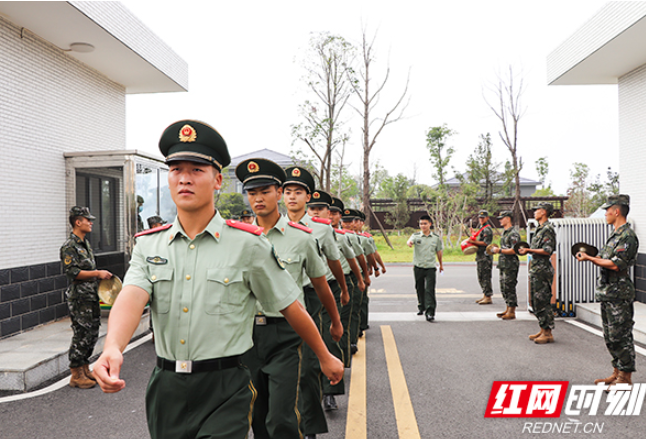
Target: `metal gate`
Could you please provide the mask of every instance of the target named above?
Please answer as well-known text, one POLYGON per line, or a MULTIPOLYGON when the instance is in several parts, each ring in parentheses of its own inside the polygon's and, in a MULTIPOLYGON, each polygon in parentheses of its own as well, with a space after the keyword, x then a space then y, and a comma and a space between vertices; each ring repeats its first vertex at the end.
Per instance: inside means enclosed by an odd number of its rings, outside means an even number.
MULTIPOLYGON (((549 220, 556 232, 555 267, 556 303, 561 316, 576 316, 576 303, 590 303, 595 302, 595 289, 600 270, 598 266, 588 262, 583 263, 576 260, 571 251, 572 246, 579 242, 584 242, 601 249, 613 231, 613 226, 607 224, 604 218, 568 218, 549 220)), ((535 220, 529 220, 528 225, 528 240, 530 242, 538 224, 535 220)), ((634 276, 632 267, 629 275, 634 276)))

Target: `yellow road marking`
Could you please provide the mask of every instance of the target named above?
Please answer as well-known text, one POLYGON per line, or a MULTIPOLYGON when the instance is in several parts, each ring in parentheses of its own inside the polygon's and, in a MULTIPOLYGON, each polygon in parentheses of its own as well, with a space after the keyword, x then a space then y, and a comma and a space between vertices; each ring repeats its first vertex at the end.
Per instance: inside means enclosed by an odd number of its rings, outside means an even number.
POLYGON ((405 377, 398 353, 394 336, 390 326, 381 326, 382 335, 384 346, 389 377, 399 436, 400 439, 420 439, 420 435, 414 411, 408 390, 405 377))
POLYGON ((367 439, 367 433, 366 389, 366 353, 365 346, 366 334, 364 331, 364 336, 358 340, 358 352, 352 357, 351 379, 349 388, 348 399, 348 407, 345 439, 367 439))

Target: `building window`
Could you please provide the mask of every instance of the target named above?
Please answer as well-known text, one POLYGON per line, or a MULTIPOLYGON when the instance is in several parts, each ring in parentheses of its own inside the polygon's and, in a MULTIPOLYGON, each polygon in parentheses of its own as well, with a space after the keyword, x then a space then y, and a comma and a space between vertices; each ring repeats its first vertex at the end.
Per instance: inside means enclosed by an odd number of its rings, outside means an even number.
POLYGON ((86 237, 90 242, 94 251, 98 253, 117 251, 117 191, 118 187, 116 179, 108 177, 77 173, 76 178, 76 203, 80 206, 87 206, 96 218, 93 225, 93 231, 86 237))

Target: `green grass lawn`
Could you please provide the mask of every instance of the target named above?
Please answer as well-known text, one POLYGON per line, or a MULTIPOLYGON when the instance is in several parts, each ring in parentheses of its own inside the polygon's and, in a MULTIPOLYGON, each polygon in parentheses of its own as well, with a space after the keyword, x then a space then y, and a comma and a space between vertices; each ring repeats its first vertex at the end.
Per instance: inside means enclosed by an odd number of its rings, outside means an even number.
MULTIPOLYGON (((409 248, 406 243, 410 235, 403 232, 398 237, 397 233, 388 234, 388 236, 394 248, 394 250, 389 247, 381 233, 373 233, 376 231, 371 231, 377 246, 378 251, 385 263, 412 263, 413 259, 413 248, 409 248)), ((464 255, 459 246, 452 248, 445 248, 443 251, 443 262, 475 262, 475 255, 464 255)), ((494 243, 499 243, 500 239, 500 235, 494 235, 494 243)), ((523 230, 521 236, 522 240, 527 240, 523 230)), ((527 256, 521 256, 520 261, 526 261, 527 256)), ((497 261, 499 255, 494 255, 494 261, 497 261)))

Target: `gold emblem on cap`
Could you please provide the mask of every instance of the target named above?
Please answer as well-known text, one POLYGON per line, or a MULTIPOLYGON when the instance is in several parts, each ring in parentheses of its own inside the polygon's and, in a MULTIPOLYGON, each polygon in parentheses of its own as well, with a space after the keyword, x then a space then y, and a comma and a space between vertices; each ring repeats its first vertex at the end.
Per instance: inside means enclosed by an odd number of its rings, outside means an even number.
POLYGON ((259 165, 255 162, 254 161, 250 161, 247 166, 248 171, 251 173, 255 173, 259 171, 260 169, 259 165))
POLYGON ((297 177, 298 177, 302 174, 301 173, 300 169, 296 168, 295 167, 292 171, 292 176, 297 177))
POLYGON ((196 139, 197 135, 195 129, 191 126, 187 124, 180 129, 179 136, 180 143, 181 142, 194 142, 196 139))
POLYGON ((346 209, 344 212, 346 214, 350 214, 350 211, 346 209))
POLYGON ((318 199, 320 198, 320 193, 318 192, 314 192, 313 194, 313 198, 318 199))

